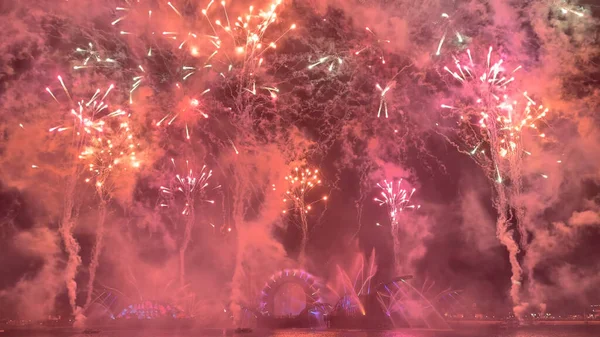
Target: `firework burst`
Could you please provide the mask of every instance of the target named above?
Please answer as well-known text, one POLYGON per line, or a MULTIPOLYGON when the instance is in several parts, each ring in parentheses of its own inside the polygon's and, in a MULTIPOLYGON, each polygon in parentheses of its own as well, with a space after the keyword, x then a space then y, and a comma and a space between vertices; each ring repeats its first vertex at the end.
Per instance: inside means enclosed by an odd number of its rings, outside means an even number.
MULTIPOLYGON (((183 51, 190 56, 190 63, 201 63, 201 65, 188 64, 185 76, 189 77, 200 68, 212 68, 215 63, 221 66, 219 71, 222 76, 236 66, 240 65, 243 72, 252 75, 264 62, 263 54, 270 49, 275 49, 279 41, 290 31, 296 28, 295 23, 291 25, 279 35, 270 39, 266 37, 268 28, 277 21, 279 9, 282 1, 278 0, 270 4, 266 10, 257 10, 252 4, 246 13, 229 13, 227 1, 216 2, 212 0, 201 11, 203 18, 197 25, 188 20, 186 15, 180 10, 175 2, 167 2, 165 8, 161 8, 161 14, 168 18, 175 23, 161 29, 154 29, 159 33, 151 33, 172 42, 175 49, 183 51)), ((148 15, 148 22, 154 14, 150 9, 148 15)), ((131 7, 121 7, 122 11, 130 11, 131 7)), ((118 24, 124 17, 119 17, 115 20, 118 24)), ((149 47, 148 56, 153 54, 149 47)), ((131 33, 125 32, 120 32, 126 35, 131 33)))
POLYGON ((454 62, 453 70, 447 66, 443 69, 451 74, 462 86, 471 88, 474 93, 477 97, 477 104, 488 104, 492 100, 497 102, 501 100, 502 95, 506 92, 507 86, 515 80, 514 73, 521 69, 520 65, 511 70, 505 70, 504 60, 501 59, 493 63, 492 54, 493 49, 490 45, 487 55, 485 63, 481 64, 474 62, 470 49, 467 49, 466 55, 462 55, 458 57, 453 56, 454 62))
POLYGON ((127 171, 136 171, 141 165, 138 152, 140 145, 130 127, 130 122, 128 116, 123 114, 118 114, 103 125, 102 132, 98 132, 90 137, 79 157, 84 163, 92 177, 85 178, 85 182, 93 182, 99 199, 96 233, 96 240, 92 250, 92 257, 89 268, 88 291, 85 305, 86 309, 92 302, 92 297, 96 272, 99 265, 99 259, 103 243, 104 229, 108 203, 112 196, 113 190, 127 171))
MULTIPOLYGON (((212 176, 212 170, 208 170, 205 164, 197 173, 190 167, 189 160, 186 160, 186 167, 183 174, 176 173, 170 182, 169 186, 161 186, 160 189, 162 199, 159 207, 171 207, 179 204, 183 204, 180 214, 186 216, 193 216, 195 202, 198 201, 214 204, 214 200, 207 198, 207 192, 218 188, 221 186, 210 187, 210 179, 212 176)), ((171 158, 171 165, 176 172, 178 169, 173 158, 171 158)))
POLYGON ((528 131, 538 138, 545 138, 546 134, 539 130, 538 125, 548 113, 549 109, 543 106, 539 105, 524 92, 523 96, 525 103, 515 100, 511 101, 506 94, 497 105, 489 107, 482 107, 478 110, 470 109, 462 109, 442 104, 442 108, 454 111, 459 115, 458 124, 460 128, 460 140, 470 149, 466 152, 471 156, 499 183, 503 183, 503 175, 509 174, 519 167, 524 156, 533 154, 526 150, 523 143, 523 132, 528 131), (487 147, 490 153, 485 153, 487 147))
POLYGON ((319 170, 307 168, 301 169, 296 167, 291 174, 285 177, 288 187, 284 197, 283 201, 287 208, 283 210, 283 214, 288 215, 302 231, 302 235, 299 259, 302 264, 304 262, 306 246, 307 245, 310 228, 307 214, 313 209, 313 205, 320 202, 325 202, 329 199, 327 195, 320 197, 316 196, 317 191, 322 185, 319 175, 319 170))
POLYGON ((390 220, 393 228, 398 227, 399 214, 406 209, 419 209, 421 205, 415 205, 411 204, 410 200, 416 189, 414 188, 410 191, 402 188, 402 178, 395 183, 386 181, 385 179, 383 183, 378 183, 377 186, 381 191, 381 197, 375 197, 374 200, 381 206, 385 205, 387 207, 390 220))
MULTIPOLYGON (((204 105, 202 100, 186 96, 181 101, 178 107, 178 112, 174 113, 169 113, 163 116, 156 124, 157 127, 167 127, 180 125, 183 129, 187 140, 191 140, 191 130, 200 117, 205 119, 209 117, 207 113, 204 112, 204 105)), ((205 89, 199 96, 201 97, 208 93, 211 89, 205 89)))
MULTIPOLYGON (((73 127, 77 135, 84 139, 96 132, 103 132, 105 122, 104 118, 107 118, 125 114, 122 110, 119 109, 108 113, 109 105, 104 102, 104 100, 115 86, 110 85, 103 94, 101 90, 97 89, 90 99, 86 101, 83 99, 74 101, 61 76, 57 77, 65 94, 67 95, 70 105, 75 106, 70 109, 70 114, 73 118, 75 122, 73 127)), ((49 132, 62 132, 72 128, 63 125, 50 128, 49 132)), ((60 103, 51 89, 47 86, 46 90, 59 105, 60 103)))
MULTIPOLYGON (((160 186, 160 192, 161 196, 160 207, 168 208, 173 207, 180 207, 181 211, 178 213, 185 218, 185 227, 181 244, 179 250, 180 267, 179 272, 179 277, 181 286, 185 286, 185 254, 191 238, 192 229, 195 222, 195 207, 197 202, 214 204, 214 200, 209 199, 207 195, 209 191, 220 188, 220 184, 211 188, 210 180, 212 176, 212 170, 208 170, 205 165, 196 173, 190 165, 187 159, 185 171, 182 175, 176 173, 170 181, 169 186, 160 186)), ((178 171, 175 161, 172 157, 171 162, 174 171, 178 171)))
POLYGON ((319 199, 312 197, 313 190, 322 185, 319 176, 319 171, 308 169, 310 168, 302 169, 296 167, 291 174, 285 177, 288 184, 288 189, 286 192, 286 197, 282 200, 289 207, 282 211, 284 214, 293 210, 300 213, 308 213, 314 204, 323 201, 327 201, 328 197, 324 196, 319 199))
POLYGON ((133 132, 130 127, 130 122, 128 116, 124 115, 117 115, 119 116, 105 123, 102 131, 90 137, 90 140, 79 155, 79 158, 84 161, 91 176, 85 179, 86 182, 93 182, 100 194, 104 194, 107 190, 106 184, 110 175, 115 174, 115 171, 122 170, 136 169, 140 167, 141 163, 138 157, 139 144, 133 132))
POLYGON ((383 183, 378 183, 377 187, 381 190, 380 197, 375 197, 373 201, 377 202, 380 206, 386 206, 391 226, 390 227, 390 231, 393 239, 394 257, 396 272, 401 272, 401 244, 400 215, 405 209, 419 209, 421 205, 415 205, 411 203, 411 198, 416 190, 414 187, 410 192, 402 187, 402 178, 395 183, 393 181, 389 182, 385 179, 383 183))

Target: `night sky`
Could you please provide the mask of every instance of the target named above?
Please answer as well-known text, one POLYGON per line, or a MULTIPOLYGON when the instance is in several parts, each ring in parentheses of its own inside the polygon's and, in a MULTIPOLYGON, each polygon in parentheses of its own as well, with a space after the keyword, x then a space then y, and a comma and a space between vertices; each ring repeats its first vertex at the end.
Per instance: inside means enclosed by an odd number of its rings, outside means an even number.
POLYGON ((121 0, 31 0, 0 3, 0 304, 0 318, 42 319, 50 315, 91 316, 96 298, 111 291, 122 305, 150 299, 173 303, 207 319, 226 308, 235 314, 258 305, 260 290, 271 275, 285 268, 305 269, 333 287, 338 267, 347 268, 358 257, 376 253, 377 284, 398 275, 414 275, 413 284, 429 296, 446 289, 461 290, 461 300, 477 312, 523 315, 532 312, 577 312, 599 300, 600 179, 599 135, 600 70, 599 7, 590 1, 539 0, 522 2, 495 0, 433 1, 285 0, 273 8, 270 1, 233 0, 226 4, 187 0, 143 0, 132 6, 121 0), (412 197, 379 205, 384 181, 398 183, 412 197), (305 191, 290 182, 297 168, 315 173, 315 186, 305 191), (394 218, 389 211, 403 210, 394 218))

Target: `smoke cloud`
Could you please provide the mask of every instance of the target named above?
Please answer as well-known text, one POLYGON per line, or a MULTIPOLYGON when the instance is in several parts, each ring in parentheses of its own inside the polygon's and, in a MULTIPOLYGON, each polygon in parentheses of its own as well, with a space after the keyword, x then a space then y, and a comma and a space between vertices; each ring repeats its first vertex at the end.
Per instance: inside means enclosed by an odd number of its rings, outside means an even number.
POLYGON ((62 276, 63 272, 61 266, 64 262, 62 258, 59 238, 55 233, 46 228, 34 228, 30 230, 17 233, 12 239, 13 254, 24 260, 33 260, 40 266, 30 275, 25 275, 14 285, 0 292, 0 297, 6 305, 10 306, 22 317, 26 319, 42 319, 55 313, 55 300, 64 283, 62 276))

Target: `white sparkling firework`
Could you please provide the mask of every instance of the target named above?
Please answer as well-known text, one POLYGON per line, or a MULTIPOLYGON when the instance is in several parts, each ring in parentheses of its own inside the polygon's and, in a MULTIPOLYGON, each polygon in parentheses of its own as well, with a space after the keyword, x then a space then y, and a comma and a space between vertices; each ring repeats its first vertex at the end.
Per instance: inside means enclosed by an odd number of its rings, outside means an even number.
POLYGON ((515 80, 514 75, 521 67, 520 65, 510 70, 506 70, 503 58, 493 63, 492 53, 493 49, 490 45, 484 65, 474 62, 470 49, 467 49, 466 56, 464 54, 458 57, 454 57, 454 65, 452 69, 444 66, 444 70, 451 74, 462 86, 471 86, 478 97, 478 103, 486 103, 485 100, 492 99, 499 101, 506 90, 507 86, 515 80))
MULTIPOLYGON (((206 192, 219 188, 220 184, 212 188, 209 181, 212 176, 212 170, 208 170, 205 165, 196 173, 190 166, 189 161, 186 160, 186 168, 183 174, 176 173, 168 186, 161 186, 160 191, 162 199, 160 203, 160 207, 170 207, 177 204, 178 199, 183 204, 180 214, 186 216, 193 214, 195 203, 198 201, 214 204, 214 200, 206 198, 206 192)), ((172 157, 171 162, 174 170, 178 170, 172 157)))
POLYGON ((383 183, 378 183, 377 185, 381 190, 381 197, 375 197, 374 200, 381 206, 385 205, 387 208, 392 227, 398 226, 398 218, 400 213, 407 209, 416 209, 420 208, 420 205, 415 205, 411 204, 410 200, 416 189, 414 188, 410 191, 402 188, 402 178, 395 183, 386 181, 385 179, 383 183))

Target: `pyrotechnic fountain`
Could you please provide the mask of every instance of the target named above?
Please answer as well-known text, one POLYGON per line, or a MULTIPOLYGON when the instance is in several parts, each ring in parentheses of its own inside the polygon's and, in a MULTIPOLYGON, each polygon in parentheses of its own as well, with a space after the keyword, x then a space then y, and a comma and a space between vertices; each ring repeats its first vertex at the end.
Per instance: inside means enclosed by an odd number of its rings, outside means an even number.
POLYGON ((377 272, 376 257, 375 250, 373 250, 368 260, 361 254, 355 256, 348 268, 336 265, 336 272, 334 280, 328 284, 328 289, 334 293, 337 300, 328 314, 329 324, 333 327, 339 328, 348 327, 368 327, 373 326, 373 314, 376 309, 372 305, 372 282, 377 272))
POLYGON ((408 282, 413 276, 403 276, 395 278, 387 283, 383 283, 377 286, 377 298, 384 312, 390 319, 394 326, 403 326, 406 324, 412 328, 420 327, 440 329, 449 329, 448 325, 432 303, 419 291, 408 282))
POLYGON ((329 285, 329 288, 334 290, 339 298, 338 302, 335 305, 332 314, 340 314, 348 316, 355 316, 356 314, 365 315, 366 313, 364 298, 371 294, 371 282, 377 271, 377 267, 375 263, 375 251, 373 250, 367 262, 363 255, 358 255, 353 262, 348 272, 338 265, 336 267, 336 280, 334 285, 329 285))
POLYGON ((328 284, 328 288, 333 291, 338 299, 328 317, 331 326, 337 328, 385 328, 396 327, 448 329, 448 325, 435 307, 424 294, 409 283, 411 276, 396 277, 390 281, 374 285, 374 279, 377 273, 377 266, 375 262, 375 250, 367 261, 363 255, 357 256, 348 270, 338 266, 334 283, 328 284))

